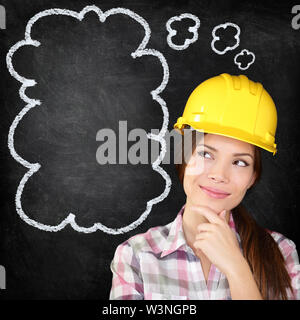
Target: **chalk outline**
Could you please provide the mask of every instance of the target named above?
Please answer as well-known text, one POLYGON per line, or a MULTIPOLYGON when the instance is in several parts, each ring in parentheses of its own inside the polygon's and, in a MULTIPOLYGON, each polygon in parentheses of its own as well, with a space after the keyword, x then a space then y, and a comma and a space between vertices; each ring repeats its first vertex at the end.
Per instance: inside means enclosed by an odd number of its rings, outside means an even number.
POLYGON ((211 43, 211 47, 213 51, 220 55, 222 55, 226 53, 227 51, 232 50, 233 50, 239 46, 240 42, 240 37, 239 39, 240 33, 240 28, 237 24, 230 22, 226 22, 226 23, 218 25, 214 27, 212 33, 213 39, 211 43), (214 45, 217 40, 220 40, 220 37, 215 35, 215 33, 218 29, 222 28, 226 30, 227 26, 231 26, 235 28, 237 30, 237 34, 234 37, 237 41, 235 45, 232 47, 229 46, 227 47, 222 51, 217 50, 214 45))
POLYGON ((245 70, 249 68, 251 64, 253 64, 255 60, 255 54, 252 52, 246 49, 244 49, 239 52, 239 53, 235 55, 234 59, 234 63, 237 65, 240 70, 245 70), (243 53, 246 52, 248 56, 249 55, 252 55, 253 59, 252 62, 248 63, 247 66, 248 67, 241 67, 241 63, 237 61, 238 56, 245 54, 243 53))
POLYGON ((131 231, 143 222, 149 214, 152 208, 153 204, 160 202, 168 196, 171 186, 171 181, 170 177, 164 169, 159 166, 165 156, 166 150, 166 141, 164 138, 168 127, 169 113, 165 101, 159 95, 165 88, 169 79, 169 68, 166 59, 162 53, 154 49, 146 48, 151 35, 151 31, 148 23, 140 16, 131 10, 124 8, 113 8, 104 12, 98 6, 92 5, 83 8, 79 13, 71 10, 55 8, 42 11, 33 16, 27 23, 25 31, 25 39, 14 44, 9 50, 6 57, 7 66, 10 74, 22 84, 19 90, 19 94, 22 100, 27 104, 15 118, 10 127, 8 137, 8 147, 13 158, 25 167, 29 169, 22 178, 17 189, 15 200, 16 208, 18 214, 26 223, 41 230, 52 232, 56 232, 62 230, 66 225, 70 224, 73 229, 79 232, 90 233, 100 230, 106 233, 115 235, 125 233, 131 231), (161 151, 157 158, 152 165, 153 170, 158 172, 165 180, 166 185, 163 193, 147 202, 146 210, 142 213, 138 219, 126 226, 119 228, 109 228, 99 222, 90 227, 83 227, 76 224, 74 214, 70 213, 60 224, 53 226, 43 224, 32 219, 27 216, 22 209, 21 198, 24 187, 29 178, 40 169, 41 165, 38 163, 30 163, 17 154, 14 148, 14 133, 17 126, 27 112, 34 107, 41 105, 41 100, 31 99, 25 95, 26 88, 36 85, 35 79, 27 79, 19 75, 14 69, 12 62, 13 54, 20 48, 24 46, 31 45, 37 47, 41 44, 39 41, 31 39, 31 30, 34 23, 43 17, 53 15, 64 15, 73 17, 81 21, 89 11, 93 11, 98 15, 100 22, 105 22, 106 18, 115 14, 125 14, 136 21, 143 26, 145 33, 144 38, 137 49, 130 54, 134 58, 146 55, 151 55, 158 58, 163 68, 163 79, 160 85, 156 89, 151 91, 152 99, 157 101, 161 106, 163 113, 163 123, 159 134, 147 133, 148 138, 160 142, 161 147, 161 151))
POLYGON ((190 44, 196 42, 198 39, 198 28, 199 30, 201 24, 200 19, 196 16, 192 14, 188 13, 184 13, 178 16, 174 16, 169 19, 166 24, 166 28, 169 33, 167 37, 167 42, 170 47, 176 50, 183 50, 189 47, 190 44), (195 21, 195 25, 188 28, 188 31, 193 33, 194 34, 192 39, 185 39, 185 41, 183 45, 177 45, 172 42, 171 38, 177 34, 177 30, 175 30, 171 28, 171 24, 175 21, 180 21, 185 18, 189 18, 195 21))

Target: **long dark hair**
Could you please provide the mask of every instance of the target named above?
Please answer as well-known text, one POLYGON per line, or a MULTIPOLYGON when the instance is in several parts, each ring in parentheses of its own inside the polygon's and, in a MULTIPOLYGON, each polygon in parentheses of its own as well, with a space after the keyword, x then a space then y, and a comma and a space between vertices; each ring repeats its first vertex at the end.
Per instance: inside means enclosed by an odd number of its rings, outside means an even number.
MULTIPOLYGON (((238 206, 231 210, 237 231, 240 236, 243 253, 250 267, 263 299, 278 299, 287 300, 287 288, 292 289, 290 277, 285 266, 284 258, 276 242, 268 230, 261 227, 248 212, 241 202, 238 206)), ((183 187, 183 180, 186 166, 191 155, 193 154, 199 138, 196 130, 189 130, 188 134, 192 134, 192 149, 184 156, 184 138, 181 139, 181 157, 182 161, 175 165, 179 180, 183 187)), ((251 188, 258 183, 261 176, 262 169, 260 148, 255 145, 254 170, 257 178, 251 188)))

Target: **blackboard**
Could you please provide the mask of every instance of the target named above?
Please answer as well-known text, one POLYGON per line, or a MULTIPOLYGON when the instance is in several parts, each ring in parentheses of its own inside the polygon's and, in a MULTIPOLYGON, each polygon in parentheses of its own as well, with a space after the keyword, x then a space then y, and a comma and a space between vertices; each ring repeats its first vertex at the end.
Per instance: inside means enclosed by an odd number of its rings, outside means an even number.
MULTIPOLYGON (((118 134, 124 148, 125 129, 129 132, 137 128, 149 133, 154 129, 171 131, 177 119, 181 115, 187 99, 192 90, 205 79, 226 72, 233 75, 244 74, 254 81, 261 82, 274 99, 278 113, 277 142, 278 152, 275 156, 263 150, 263 171, 260 183, 245 196, 243 203, 262 226, 282 233, 299 245, 299 219, 298 182, 300 177, 298 131, 299 124, 300 34, 296 8, 284 1, 142 1, 54 1, 2 0, 6 21, 0 28, 1 100, 1 203, 0 226, 0 264, 6 271, 6 288, 0 291, 1 299, 108 299, 111 283, 110 263, 117 245, 136 234, 144 232, 153 226, 163 225, 172 221, 185 201, 185 195, 179 182, 172 159, 173 143, 169 143, 171 162, 160 165, 161 173, 153 168, 154 160, 149 157, 145 163, 132 164, 125 160, 121 163, 100 165, 96 155, 101 145, 99 129, 107 128, 118 134)), ((160 148, 160 142, 148 139, 154 148, 160 148)), ((135 145, 135 140, 127 141, 127 149, 135 145)), ((117 148, 116 159, 120 152, 117 148)))

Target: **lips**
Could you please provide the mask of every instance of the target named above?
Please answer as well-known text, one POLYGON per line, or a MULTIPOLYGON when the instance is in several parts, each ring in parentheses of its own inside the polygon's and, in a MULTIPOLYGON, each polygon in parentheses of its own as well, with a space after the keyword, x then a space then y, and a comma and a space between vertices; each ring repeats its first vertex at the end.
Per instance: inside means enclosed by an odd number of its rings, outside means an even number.
POLYGON ((201 190, 205 193, 212 198, 221 199, 225 198, 230 195, 229 193, 225 193, 225 192, 220 190, 206 187, 200 186, 201 190), (217 192, 213 191, 216 190, 217 190, 217 192))
POLYGON ((218 194, 229 195, 230 193, 217 189, 203 186, 200 186, 200 187, 205 189, 211 192, 218 194))

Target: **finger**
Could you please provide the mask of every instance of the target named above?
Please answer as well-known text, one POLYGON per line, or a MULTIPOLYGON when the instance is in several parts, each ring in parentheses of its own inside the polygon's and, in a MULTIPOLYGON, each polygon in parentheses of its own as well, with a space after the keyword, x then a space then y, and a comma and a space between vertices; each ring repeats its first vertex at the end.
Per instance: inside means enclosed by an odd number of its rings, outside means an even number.
POLYGON ((197 234, 196 233, 195 240, 202 240, 206 239, 207 236, 210 231, 203 231, 201 232, 197 234))
POLYGON ((201 206, 192 206, 191 209, 197 212, 205 217, 209 222, 218 224, 223 223, 223 220, 211 209, 207 207, 201 206))
POLYGON ((214 231, 215 229, 215 225, 211 223, 202 223, 197 226, 197 231, 200 232, 214 231))
POLYGON ((207 239, 203 238, 203 239, 201 238, 199 239, 197 239, 193 244, 194 248, 199 249, 197 250, 202 250, 204 245, 205 245, 205 240, 207 239))
POLYGON ((194 248, 199 249, 201 249, 201 239, 196 240, 193 244, 194 248))

